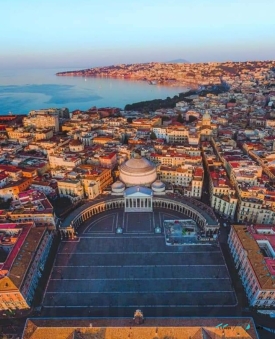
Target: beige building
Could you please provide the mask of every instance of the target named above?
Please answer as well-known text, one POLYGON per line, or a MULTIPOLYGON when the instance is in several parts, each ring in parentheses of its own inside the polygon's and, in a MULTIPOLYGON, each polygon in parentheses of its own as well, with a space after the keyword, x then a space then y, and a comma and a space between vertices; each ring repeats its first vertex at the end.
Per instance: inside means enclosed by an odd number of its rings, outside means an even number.
POLYGON ((172 183, 174 185, 180 186, 187 187, 191 184, 193 177, 193 167, 189 165, 183 165, 178 167, 166 166, 160 166, 158 170, 158 175, 160 180, 166 182, 172 183))
POLYGON ((57 219, 54 212, 53 207, 43 192, 32 189, 28 189, 30 190, 19 193, 17 199, 12 201, 11 206, 12 210, 8 212, 10 219, 14 222, 34 222, 36 226, 46 227, 52 229, 56 229, 57 219))
POLYGON ((250 226, 232 225, 228 240, 229 247, 246 292, 250 305, 258 307, 266 306, 270 306, 274 307, 275 303, 275 249, 274 243, 275 237, 275 229, 271 226, 258 225, 250 226))
POLYGON ((169 143, 177 143, 181 144, 186 143, 188 142, 189 132, 188 128, 187 128, 183 126, 171 126, 167 128, 166 133, 166 141, 169 143))
POLYGON ((27 129, 20 127, 17 128, 13 127, 7 127, 6 130, 7 134, 9 139, 15 139, 15 140, 23 138, 27 138, 31 136, 32 136, 33 133, 28 129, 27 129))
POLYGON ((75 202, 84 198, 84 189, 81 183, 81 179, 61 179, 63 180, 58 180, 58 187, 59 195, 62 197, 67 197, 71 199, 71 201, 75 202))
POLYGON ((106 187, 110 186, 113 182, 113 179, 111 169, 108 169, 91 165, 82 165, 77 168, 83 173, 81 174, 80 174, 82 185, 83 185, 86 196, 89 196, 88 192, 89 188, 89 186, 94 187, 91 189, 95 191, 93 194, 97 195, 103 193, 106 187))
POLYGON ((52 138, 53 136, 53 129, 49 128, 45 129, 40 129, 42 130, 37 129, 34 134, 35 138, 35 140, 47 140, 52 138))
POLYGON ((202 193, 203 179, 203 175, 204 175, 202 167, 195 167, 191 165, 181 165, 183 166, 174 167, 164 166, 160 166, 158 170, 158 176, 161 181, 173 184, 175 188, 181 191, 184 195, 197 198, 201 198, 202 193))
POLYGON ((30 115, 29 115, 23 119, 23 123, 24 127, 31 126, 35 128, 50 128, 55 132, 59 132, 59 118, 58 114, 41 113, 34 111, 36 112, 30 115))
POLYGON ((266 204, 266 200, 263 200, 255 198, 240 198, 238 208, 237 214, 237 218, 238 222, 249 222, 259 224, 275 224, 275 206, 270 206, 266 204))
POLYGON ((49 155, 49 162, 51 169, 53 169, 59 167, 64 167, 70 170, 81 164, 81 159, 78 155, 77 153, 73 155, 64 155, 60 154, 60 155, 57 154, 49 155))
POLYGON ((234 219, 236 211, 238 200, 235 189, 234 188, 228 179, 225 170, 222 168, 218 168, 209 170, 209 189, 211 206, 216 212, 229 218, 234 219))
POLYGON ((157 164, 165 166, 169 166, 176 167, 184 165, 184 164, 201 165, 202 161, 202 160, 201 156, 192 156, 188 154, 178 153, 174 152, 170 152, 165 154, 154 153, 150 153, 148 156, 149 160, 157 164))
POLYGON ((33 223, 29 223, 19 224, 0 224, 0 231, 10 235, 8 237, 15 237, 15 242, 8 255, 4 263, 0 265, 0 310, 24 310, 29 308, 32 304, 35 292, 43 272, 45 265, 53 240, 53 234, 45 228, 36 228, 33 223))

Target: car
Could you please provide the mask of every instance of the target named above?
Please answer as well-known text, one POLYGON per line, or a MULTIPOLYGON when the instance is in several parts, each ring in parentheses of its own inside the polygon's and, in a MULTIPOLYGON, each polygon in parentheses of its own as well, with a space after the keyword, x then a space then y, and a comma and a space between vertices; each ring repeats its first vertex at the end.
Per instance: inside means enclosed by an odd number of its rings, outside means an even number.
POLYGON ((224 225, 222 226, 227 227, 227 224, 225 223, 222 224, 224 225))

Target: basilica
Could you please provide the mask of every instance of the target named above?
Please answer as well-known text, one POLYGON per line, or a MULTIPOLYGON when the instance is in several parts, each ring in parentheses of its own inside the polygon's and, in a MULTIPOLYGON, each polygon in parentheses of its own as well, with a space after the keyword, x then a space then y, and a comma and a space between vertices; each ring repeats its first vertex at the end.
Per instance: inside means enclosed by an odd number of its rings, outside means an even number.
POLYGON ((125 212, 152 212, 153 208, 153 203, 152 201, 153 195, 161 195, 165 194, 165 184, 159 180, 157 180, 157 173, 155 165, 148 160, 137 155, 133 158, 132 158, 121 165, 120 169, 119 180, 112 185, 112 195, 123 195, 125 202, 125 212))

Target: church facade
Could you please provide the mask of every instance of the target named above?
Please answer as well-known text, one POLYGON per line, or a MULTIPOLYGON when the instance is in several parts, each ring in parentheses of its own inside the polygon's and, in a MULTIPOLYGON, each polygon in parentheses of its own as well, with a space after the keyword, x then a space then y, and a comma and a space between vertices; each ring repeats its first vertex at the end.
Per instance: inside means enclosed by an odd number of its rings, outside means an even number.
POLYGON ((125 212, 152 212, 153 210, 153 203, 152 199, 153 197, 153 193, 151 189, 144 187, 135 186, 133 187, 127 188, 124 193, 125 207, 125 212))
POLYGON ((153 203, 152 201, 153 195, 158 195, 165 194, 165 184, 158 180, 157 179, 157 173, 155 165, 148 160, 137 155, 136 157, 132 158, 121 165, 120 169, 119 180, 112 185, 112 195, 124 195, 124 200, 125 212, 152 212, 153 208, 153 203))

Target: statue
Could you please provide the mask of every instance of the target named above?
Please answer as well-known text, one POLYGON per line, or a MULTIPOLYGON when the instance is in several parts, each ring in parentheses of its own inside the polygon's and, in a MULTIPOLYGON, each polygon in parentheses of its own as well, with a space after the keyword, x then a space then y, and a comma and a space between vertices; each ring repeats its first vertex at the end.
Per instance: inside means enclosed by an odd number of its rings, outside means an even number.
POLYGON ((141 310, 137 309, 134 314, 134 318, 133 318, 135 323, 138 325, 142 324, 143 322, 144 324, 144 319, 143 314, 141 310))

